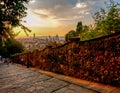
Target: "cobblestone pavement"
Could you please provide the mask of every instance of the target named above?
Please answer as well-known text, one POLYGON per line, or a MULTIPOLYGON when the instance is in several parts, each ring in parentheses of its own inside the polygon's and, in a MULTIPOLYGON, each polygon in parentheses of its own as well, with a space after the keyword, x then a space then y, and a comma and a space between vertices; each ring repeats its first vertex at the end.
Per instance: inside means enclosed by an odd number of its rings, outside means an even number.
MULTIPOLYGON (((0 93, 101 93, 99 92, 98 92, 89 88, 86 88, 77 84, 66 81, 63 78, 63 80, 53 76, 42 73, 40 71, 36 70, 31 70, 26 68, 26 67, 15 64, 9 64, 9 66, 5 64, 1 63, 0 64, 0 93)), ((117 93, 116 91, 115 93, 117 93)), ((120 93, 119 91, 118 93, 120 93)))

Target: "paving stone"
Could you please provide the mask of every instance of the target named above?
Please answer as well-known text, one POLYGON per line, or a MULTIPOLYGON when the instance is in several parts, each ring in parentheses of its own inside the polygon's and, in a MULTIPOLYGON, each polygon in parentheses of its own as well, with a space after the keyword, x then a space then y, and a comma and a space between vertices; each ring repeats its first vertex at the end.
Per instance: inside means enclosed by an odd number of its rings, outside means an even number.
MULTIPOLYGON (((8 67, 6 64, 0 63, 0 93, 100 93, 95 91, 94 91, 96 87, 97 86, 93 84, 89 85, 89 83, 82 84, 78 82, 79 84, 72 82, 72 79, 70 79, 71 81, 67 81, 66 79, 58 78, 60 76, 54 76, 48 75, 44 73, 39 72, 39 71, 27 69, 25 66, 15 65, 17 64, 10 64, 8 67)), ((120 90, 116 88, 110 93, 120 93, 120 90)), ((103 89, 101 93, 107 93, 106 90, 104 92, 103 89)), ((103 88, 101 86, 100 90, 98 87, 98 91, 99 91, 103 88)))
POLYGON ((32 87, 29 88, 25 91, 33 92, 36 88, 32 86, 32 87))
POLYGON ((71 84, 70 85, 59 90, 54 92, 55 93, 97 93, 97 92, 84 88, 77 85, 71 84))
MULTIPOLYGON (((29 79, 31 80, 31 78, 35 79, 33 77, 37 74, 34 73, 29 75, 27 74, 28 75, 24 75, 20 74, 22 75, 17 77, 13 76, 15 77, 5 78, 0 80, 0 89, 3 88, 5 88, 9 86, 14 86, 12 85, 16 86, 14 85, 19 86, 21 83, 21 85, 25 83, 26 82, 30 82, 29 79), (6 87, 6 85, 7 85, 7 86, 6 87)), ((37 79, 37 76, 36 77, 37 79)))
POLYGON ((38 89, 40 90, 36 90, 31 93, 52 93, 48 91, 47 91, 44 89, 38 89))
POLYGON ((30 92, 22 90, 18 89, 20 88, 13 89, 15 88, 10 88, 6 90, 1 90, 0 93, 30 93, 30 92))
POLYGON ((68 85, 69 83, 55 78, 51 78, 51 79, 37 83, 37 84, 35 85, 44 87, 44 90, 48 92, 48 93, 56 90, 64 87, 68 85))

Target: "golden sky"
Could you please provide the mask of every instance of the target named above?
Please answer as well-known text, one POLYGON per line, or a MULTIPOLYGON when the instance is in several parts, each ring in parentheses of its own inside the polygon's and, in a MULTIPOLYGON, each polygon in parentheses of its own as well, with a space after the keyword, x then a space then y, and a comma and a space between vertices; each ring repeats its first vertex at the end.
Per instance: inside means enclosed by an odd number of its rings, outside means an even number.
MULTIPOLYGON (((98 10, 102 7, 103 7, 104 3, 105 0, 32 0, 25 6, 28 8, 27 11, 27 15, 24 19, 23 17, 23 21, 26 21, 25 23, 23 22, 21 23, 24 25, 29 28, 33 32, 29 33, 29 36, 33 36, 34 32, 36 35, 37 36, 50 36, 48 35, 54 36, 56 35, 63 36, 68 32, 71 30, 75 30, 76 28, 77 23, 80 21, 82 21, 83 25, 88 25, 93 23, 94 22, 92 18, 91 13, 92 13, 98 10)), ((17 32, 20 31, 22 32, 16 37, 26 37, 25 33, 20 30, 22 29, 17 28, 13 30, 17 32)))
MULTIPOLYGON (((36 36, 50 36, 48 35, 52 36, 59 35, 59 36, 63 36, 69 31, 75 28, 76 27, 72 25, 70 26, 63 26, 65 27, 61 26, 52 28, 50 27, 29 27, 29 28, 32 32, 29 33, 29 36, 33 36, 34 32, 36 36)), ((18 32, 21 31, 20 34, 16 37, 19 38, 27 37, 27 36, 24 31, 22 31, 23 30, 19 28, 15 28, 14 31, 18 32)))
MULTIPOLYGON (((29 28, 32 32, 29 33, 29 36, 33 36, 34 32, 36 35, 37 36, 49 36, 49 35, 53 36, 57 35, 62 36, 64 36, 68 31, 76 29, 76 24, 62 24, 57 20, 50 18, 42 18, 37 15, 36 15, 30 11, 29 10, 27 11, 28 15, 24 18, 22 19, 26 22, 22 22, 22 24, 29 28)), ((19 35, 17 36, 18 38, 25 37, 26 37, 26 35, 23 30, 19 28, 15 28, 14 31, 17 32, 21 31, 19 35)))

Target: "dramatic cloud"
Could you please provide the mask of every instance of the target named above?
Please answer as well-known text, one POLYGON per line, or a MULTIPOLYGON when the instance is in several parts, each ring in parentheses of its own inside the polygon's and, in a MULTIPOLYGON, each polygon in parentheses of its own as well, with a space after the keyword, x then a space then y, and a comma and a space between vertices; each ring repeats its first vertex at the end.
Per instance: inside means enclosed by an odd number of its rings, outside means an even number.
MULTIPOLYGON (((64 36, 62 35, 64 35, 69 31, 73 29, 75 30, 77 25, 78 21, 82 21, 83 23, 88 25, 93 23, 92 15, 90 14, 93 14, 101 8, 105 8, 104 3, 105 1, 109 1, 107 0, 31 0, 29 4, 27 5, 28 11, 27 11, 28 13, 27 18, 26 16, 23 20, 27 21, 26 23, 22 23, 26 26, 29 27, 32 31, 38 35, 56 35, 56 34, 64 36)), ((120 2, 119 0, 113 0, 119 2, 120 2)))
MULTIPOLYGON (((26 25, 24 26, 35 27, 57 27, 59 25, 58 21, 55 20, 47 17, 45 18, 44 18, 40 16, 45 14, 39 14, 42 13, 38 11, 38 14, 35 13, 29 10, 28 9, 28 13, 27 17, 26 17, 22 20, 26 20, 27 22, 22 24, 26 25)), ((44 13, 44 12, 43 11, 43 13, 44 13)), ((47 16, 47 15, 46 14, 46 16, 47 16)))
POLYGON ((53 20, 57 22, 57 25, 70 24, 74 24, 78 22, 78 21, 82 21, 84 25, 85 24, 89 24, 93 23, 93 20, 91 16, 91 13, 93 13, 99 9, 104 6, 104 1, 106 0, 33 0, 29 3, 28 7, 29 11, 31 11, 34 15, 35 17, 35 15, 41 19, 45 19, 46 22, 46 18, 48 20, 53 20))

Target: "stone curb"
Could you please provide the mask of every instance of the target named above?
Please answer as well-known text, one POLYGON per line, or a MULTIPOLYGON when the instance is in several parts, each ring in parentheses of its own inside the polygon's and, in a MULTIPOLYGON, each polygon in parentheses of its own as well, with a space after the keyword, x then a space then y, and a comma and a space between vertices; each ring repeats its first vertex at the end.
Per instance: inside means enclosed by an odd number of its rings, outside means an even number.
POLYGON ((106 85, 98 83, 88 81, 80 79, 75 78, 73 77, 62 75, 47 71, 44 71, 37 68, 29 68, 30 70, 37 71, 43 74, 44 74, 57 78, 61 80, 75 84, 85 88, 91 90, 95 91, 99 93, 120 93, 120 88, 108 85, 106 85))

